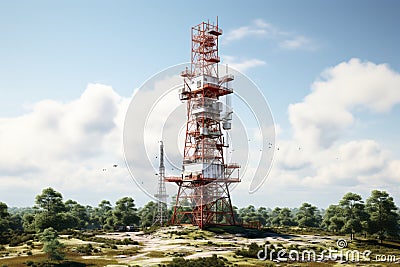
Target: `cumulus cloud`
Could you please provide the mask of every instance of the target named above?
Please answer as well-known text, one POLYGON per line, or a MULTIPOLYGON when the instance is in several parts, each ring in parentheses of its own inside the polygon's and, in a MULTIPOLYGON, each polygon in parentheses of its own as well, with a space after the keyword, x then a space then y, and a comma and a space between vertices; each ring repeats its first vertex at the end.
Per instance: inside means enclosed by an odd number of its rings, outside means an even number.
POLYGON ((370 62, 364 62, 359 59, 351 59, 326 70, 322 73, 320 78, 312 84, 312 90, 301 102, 293 104, 288 107, 288 113, 293 135, 291 139, 279 141, 280 151, 277 152, 273 175, 280 177, 276 184, 282 186, 290 184, 304 190, 321 190, 325 188, 336 193, 338 198, 347 191, 351 190, 368 195, 371 190, 376 188, 388 190, 399 181, 400 167, 399 160, 393 157, 391 153, 383 148, 376 140, 363 138, 350 140, 347 132, 355 128, 356 121, 363 121, 376 114, 390 112, 393 107, 400 102, 400 74, 394 71, 387 64, 377 64, 370 62), (358 117, 360 111, 368 111, 370 116, 358 117))
POLYGON ((392 70, 386 64, 376 64, 369 62, 363 62, 359 59, 351 59, 327 70, 322 73, 321 78, 312 85, 312 92, 304 98, 302 102, 290 105, 288 110, 289 114, 289 119, 293 127, 294 136, 298 141, 305 142, 309 145, 322 147, 326 148, 332 145, 348 127, 354 125, 356 111, 360 109, 378 113, 386 112, 390 111, 392 107, 400 102, 400 75, 392 70))
MULTIPOLYGON (((44 100, 34 104, 27 113, 17 117, 5 118, 0 118, 0 146, 3 152, 0 156, 0 179, 1 183, 0 194, 4 201, 10 198, 10 204, 16 201, 26 203, 27 199, 13 199, 13 192, 18 188, 25 188, 35 194, 39 193, 42 188, 49 186, 53 186, 71 195, 80 195, 81 199, 89 196, 83 192, 89 189, 94 192, 104 192, 110 189, 121 189, 125 192, 122 180, 130 180, 125 169, 112 169, 113 163, 123 164, 122 145, 122 126, 129 98, 124 98, 120 96, 109 86, 98 84, 89 84, 79 99, 66 103, 50 100, 44 100), (102 168, 110 168, 109 172, 102 172, 102 168), (112 173, 114 177, 108 177, 112 173), (112 187, 107 187, 112 183, 112 187)), ((95 193, 90 196, 94 198, 95 193)), ((30 202, 34 199, 32 195, 30 202)))

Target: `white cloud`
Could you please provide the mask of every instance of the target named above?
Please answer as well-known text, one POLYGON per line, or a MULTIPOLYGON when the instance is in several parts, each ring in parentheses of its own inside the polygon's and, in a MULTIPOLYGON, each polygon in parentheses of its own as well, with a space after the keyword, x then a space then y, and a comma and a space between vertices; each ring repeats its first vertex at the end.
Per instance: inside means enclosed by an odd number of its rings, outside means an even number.
POLYGON ((234 69, 242 72, 246 72, 248 69, 260 66, 266 65, 266 62, 262 60, 258 59, 249 59, 239 60, 235 57, 226 55, 222 57, 223 61, 222 64, 228 64, 228 66, 234 69))
POLYGON ((269 29, 272 29, 272 25, 269 24, 260 19, 256 19, 258 20, 253 21, 252 25, 248 26, 242 26, 238 28, 232 30, 228 32, 225 36, 223 40, 226 42, 234 41, 236 40, 240 40, 246 37, 257 36, 264 36, 268 34, 269 29))
POLYGON ((308 49, 306 50, 315 49, 317 46, 313 40, 303 35, 290 32, 284 31, 273 25, 268 23, 261 19, 254 19, 250 25, 243 26, 239 27, 227 32, 227 33, 223 38, 223 42, 227 43, 240 40, 251 37, 261 37, 268 38, 276 42, 279 47, 283 49, 295 50, 300 49, 308 49))
MULTIPOLYGON (((388 113, 395 105, 400 103, 400 74, 394 71, 384 64, 376 64, 355 59, 341 63, 323 72, 320 79, 313 83, 312 90, 301 102, 290 105, 288 111, 293 135, 291 139, 278 141, 280 149, 276 154, 272 175, 278 177, 275 186, 283 188, 289 185, 299 190, 311 192, 316 191, 323 192, 328 191, 338 199, 349 190, 368 196, 371 190, 376 189, 387 190, 392 193, 399 194, 400 192, 392 189, 394 184, 398 184, 400 175, 400 161, 392 156, 391 152, 384 149, 375 139, 358 139, 350 140, 346 132, 355 128, 355 122, 362 119, 357 117, 359 110, 369 111, 369 115, 373 116, 377 113, 388 113)), ((363 116, 362 120, 368 120, 369 116, 363 116)), ((398 199, 400 195, 393 195, 398 199)))
POLYGON ((353 112, 357 109, 365 109, 375 112, 387 112, 396 104, 400 103, 400 74, 396 73, 384 64, 376 64, 369 62, 363 62, 358 59, 351 59, 325 71, 320 80, 315 82, 312 86, 312 92, 304 98, 302 102, 290 105, 288 110, 289 114, 289 119, 293 127, 294 135, 295 139, 299 142, 305 143, 313 147, 316 146, 329 147, 340 137, 344 130, 353 125, 355 120, 353 112))
POLYGON ((115 195, 114 191, 119 191, 121 195, 133 190, 128 190, 127 183, 133 185, 127 172, 123 167, 122 142, 122 126, 129 98, 124 98, 120 96, 109 86, 98 84, 89 84, 79 99, 66 103, 59 102, 52 100, 44 100, 34 104, 28 112, 18 117, 0 118, 0 146, 5 153, 0 153, 0 193, 2 200, 7 202, 11 205, 25 205, 22 203, 33 203, 34 195, 40 193, 41 189, 50 186, 55 187, 66 195, 75 196, 84 203, 91 201, 99 201, 97 194, 101 192, 104 197, 111 197, 115 195), (24 197, 15 198, 14 193, 19 190, 24 190, 24 197), (120 168, 112 167, 116 162, 120 168), (104 167, 108 171, 103 172, 104 167))
POLYGON ((264 29, 253 29, 247 26, 242 26, 229 32, 225 39, 226 41, 230 41, 239 40, 249 36, 263 36, 268 32, 264 29))

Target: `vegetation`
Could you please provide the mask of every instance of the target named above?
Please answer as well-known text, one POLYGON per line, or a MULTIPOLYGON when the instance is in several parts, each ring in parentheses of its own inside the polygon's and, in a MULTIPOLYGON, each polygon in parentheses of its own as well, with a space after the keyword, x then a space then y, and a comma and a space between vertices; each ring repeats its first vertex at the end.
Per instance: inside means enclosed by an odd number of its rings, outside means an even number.
POLYGON ((174 258, 171 263, 169 263, 166 265, 161 265, 164 267, 203 267, 207 266, 220 267, 228 266, 227 261, 228 260, 222 257, 217 257, 217 255, 213 254, 212 257, 193 259, 189 260, 182 258, 174 258))
POLYGON ((40 240, 43 244, 43 250, 48 256, 50 260, 54 260, 59 261, 64 259, 65 254, 63 251, 64 246, 58 239, 58 235, 56 231, 52 228, 51 227, 46 229, 41 234, 41 236, 40 240))
POLYGON ((240 255, 244 257, 251 258, 257 258, 257 255, 259 251, 264 249, 264 248, 260 246, 253 242, 248 247, 248 248, 241 249, 236 251, 235 253, 236 255, 240 255))
POLYGON ((384 238, 389 237, 398 236, 399 228, 399 214, 395 212, 397 211, 397 207, 395 206, 393 198, 389 196, 387 192, 383 191, 373 190, 371 196, 367 201, 366 208, 367 214, 369 214, 369 218, 367 226, 367 229, 370 234, 378 234, 379 239, 382 241, 384 238))
MULTIPOLYGON (((51 188, 45 188, 35 199, 35 206, 26 208, 9 208, 6 203, 0 202, 0 258, 13 255, 7 262, 24 263, 11 266, 84 266, 82 256, 96 256, 136 255, 141 253, 142 243, 130 238, 111 239, 97 236, 108 231, 120 230, 125 231, 127 226, 135 228, 142 228, 145 234, 150 234, 158 229, 151 224, 158 205, 150 201, 143 208, 136 208, 134 198, 124 197, 116 201, 114 206, 109 200, 102 200, 97 207, 85 206, 73 200, 64 200, 62 194, 51 188), (66 242, 71 239, 82 240, 72 248, 66 242), (27 256, 21 262, 16 258, 22 255, 27 256)), ((165 233, 172 239, 185 239, 196 242, 191 245, 201 251, 203 247, 219 249, 226 245, 213 241, 214 236, 225 235, 230 239, 237 237, 252 238, 262 238, 274 232, 293 235, 297 233, 319 235, 348 235, 357 247, 368 248, 380 245, 380 249, 398 249, 399 230, 399 211, 390 195, 386 191, 373 190, 365 202, 360 195, 351 192, 347 193, 336 203, 323 210, 307 202, 296 208, 280 207, 270 208, 249 206, 238 209, 234 207, 235 219, 244 225, 259 222, 262 229, 247 229, 239 226, 217 227, 210 227, 205 231, 189 229, 178 229, 165 233)), ((227 258, 214 257, 191 260, 176 258, 165 266, 227 266, 227 258)), ((260 244, 253 243, 234 251, 229 255, 248 261, 257 260, 257 253, 261 248, 260 244)), ((154 258, 179 257, 186 255, 184 251, 165 253, 158 251, 151 251, 146 257, 154 258)), ((98 258, 99 265, 94 264, 91 266, 103 266, 117 261, 98 258)))

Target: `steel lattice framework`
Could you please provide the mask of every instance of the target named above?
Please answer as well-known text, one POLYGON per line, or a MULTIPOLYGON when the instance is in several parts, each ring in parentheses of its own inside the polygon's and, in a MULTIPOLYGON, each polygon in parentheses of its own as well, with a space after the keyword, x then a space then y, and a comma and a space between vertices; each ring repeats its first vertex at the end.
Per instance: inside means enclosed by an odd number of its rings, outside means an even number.
POLYGON ((165 225, 168 221, 167 204, 167 198, 168 196, 166 192, 165 180, 165 176, 164 155, 163 143, 164 142, 160 141, 160 161, 158 177, 158 187, 157 194, 154 195, 157 199, 157 212, 154 217, 153 221, 153 225, 158 224, 161 226, 165 225))
POLYGON ((187 116, 186 131, 183 161, 183 171, 181 177, 167 177, 165 181, 177 183, 178 191, 171 223, 178 224, 189 222, 202 228, 211 224, 236 225, 229 189, 230 184, 239 182, 239 164, 225 164, 224 149, 230 145, 225 139, 223 130, 227 131, 231 129, 232 113, 229 106, 224 108, 220 98, 232 94, 233 90, 228 83, 234 79, 233 75, 219 76, 218 64, 220 60, 218 53, 218 39, 222 32, 217 23, 203 22, 193 27, 191 33, 192 40, 191 55, 191 66, 181 73, 184 80, 184 86, 180 91, 180 100, 187 102, 187 116))

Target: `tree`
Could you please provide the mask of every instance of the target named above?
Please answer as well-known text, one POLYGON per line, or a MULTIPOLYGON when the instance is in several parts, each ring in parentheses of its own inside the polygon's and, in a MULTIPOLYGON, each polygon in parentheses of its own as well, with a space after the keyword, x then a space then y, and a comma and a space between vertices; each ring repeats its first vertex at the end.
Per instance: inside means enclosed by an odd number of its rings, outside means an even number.
POLYGON ((281 224, 280 219, 280 215, 279 217, 281 210, 281 208, 277 207, 275 207, 274 210, 272 210, 270 217, 269 224, 272 226, 280 226, 281 224))
POLYGON ((36 208, 39 212, 34 215, 34 226, 37 231, 42 231, 47 228, 51 227, 57 230, 61 230, 70 228, 74 228, 79 226, 79 218, 68 211, 75 206, 80 204, 73 201, 67 201, 67 206, 63 201, 62 195, 58 192, 51 188, 45 188, 40 195, 36 196, 36 208))
POLYGON ((43 252, 45 252, 51 260, 63 260, 65 255, 63 251, 64 246, 58 239, 58 235, 56 231, 52 228, 51 227, 46 229, 45 229, 41 235, 40 236, 40 240, 43 244, 43 252))
POLYGON ((289 208, 285 207, 286 208, 281 209, 279 215, 278 214, 280 225, 281 226, 294 226, 296 225, 296 221, 295 223, 291 210, 289 208))
POLYGON ((113 212, 115 220, 114 225, 117 226, 139 225, 139 218, 137 214, 137 210, 135 207, 134 200, 130 197, 125 197, 120 199, 116 202, 116 206, 114 212, 113 212))
POLYGON ((248 223, 257 221, 260 222, 263 226, 266 222, 266 221, 261 213, 257 212, 254 206, 252 205, 250 205, 247 207, 239 209, 239 215, 243 221, 244 222, 248 223))
POLYGON ((89 219, 89 215, 86 208, 75 201, 71 200, 67 200, 65 203, 66 208, 69 214, 65 217, 70 216, 74 218, 72 218, 75 222, 75 223, 74 227, 83 228, 88 224, 89 219))
POLYGON ((340 232, 343 228, 344 224, 343 211, 340 206, 336 205, 330 205, 325 211, 322 222, 322 226, 327 230, 333 232, 340 232))
POLYGON ((114 224, 113 221, 114 221, 113 214, 113 210, 111 202, 107 200, 103 200, 98 204, 99 205, 93 209, 90 215, 90 220, 93 224, 105 229, 112 229, 114 224))
POLYGON ((63 198, 61 194, 53 189, 54 188, 48 187, 50 188, 43 189, 42 194, 36 196, 36 204, 38 208, 44 210, 50 216, 67 210, 66 209, 65 205, 63 202, 63 198))
POLYGON ((344 195, 342 199, 339 203, 342 213, 344 221, 343 228, 344 232, 350 233, 350 239, 353 240, 355 236, 355 234, 361 232, 363 228, 362 222, 367 220, 367 215, 364 209, 364 204, 360 195, 353 193, 349 192, 344 195))
POLYGON ((8 211, 8 207, 5 203, 1 202, 0 203, 0 233, 1 233, 9 229, 10 219, 10 215, 8 211))
POLYGON ((370 234, 378 234, 378 236, 381 241, 382 242, 385 237, 390 236, 396 236, 398 233, 399 227, 397 223, 398 219, 398 213, 396 213, 397 208, 392 197, 385 191, 373 190, 370 197, 367 199, 366 208, 367 211, 370 216, 370 219, 368 223, 368 230, 370 234))
POLYGON ((268 212, 267 208, 263 207, 259 207, 257 210, 257 212, 262 219, 262 224, 265 225, 269 219, 269 210, 268 212))
POLYGON ((301 207, 299 209, 297 214, 296 215, 297 222, 300 227, 319 227, 321 223, 322 219, 319 210, 314 206, 308 203, 303 203, 301 207))
POLYGON ((147 227, 152 225, 154 217, 157 211, 157 203, 150 201, 141 209, 139 210, 138 214, 140 218, 140 223, 141 227, 147 227))

